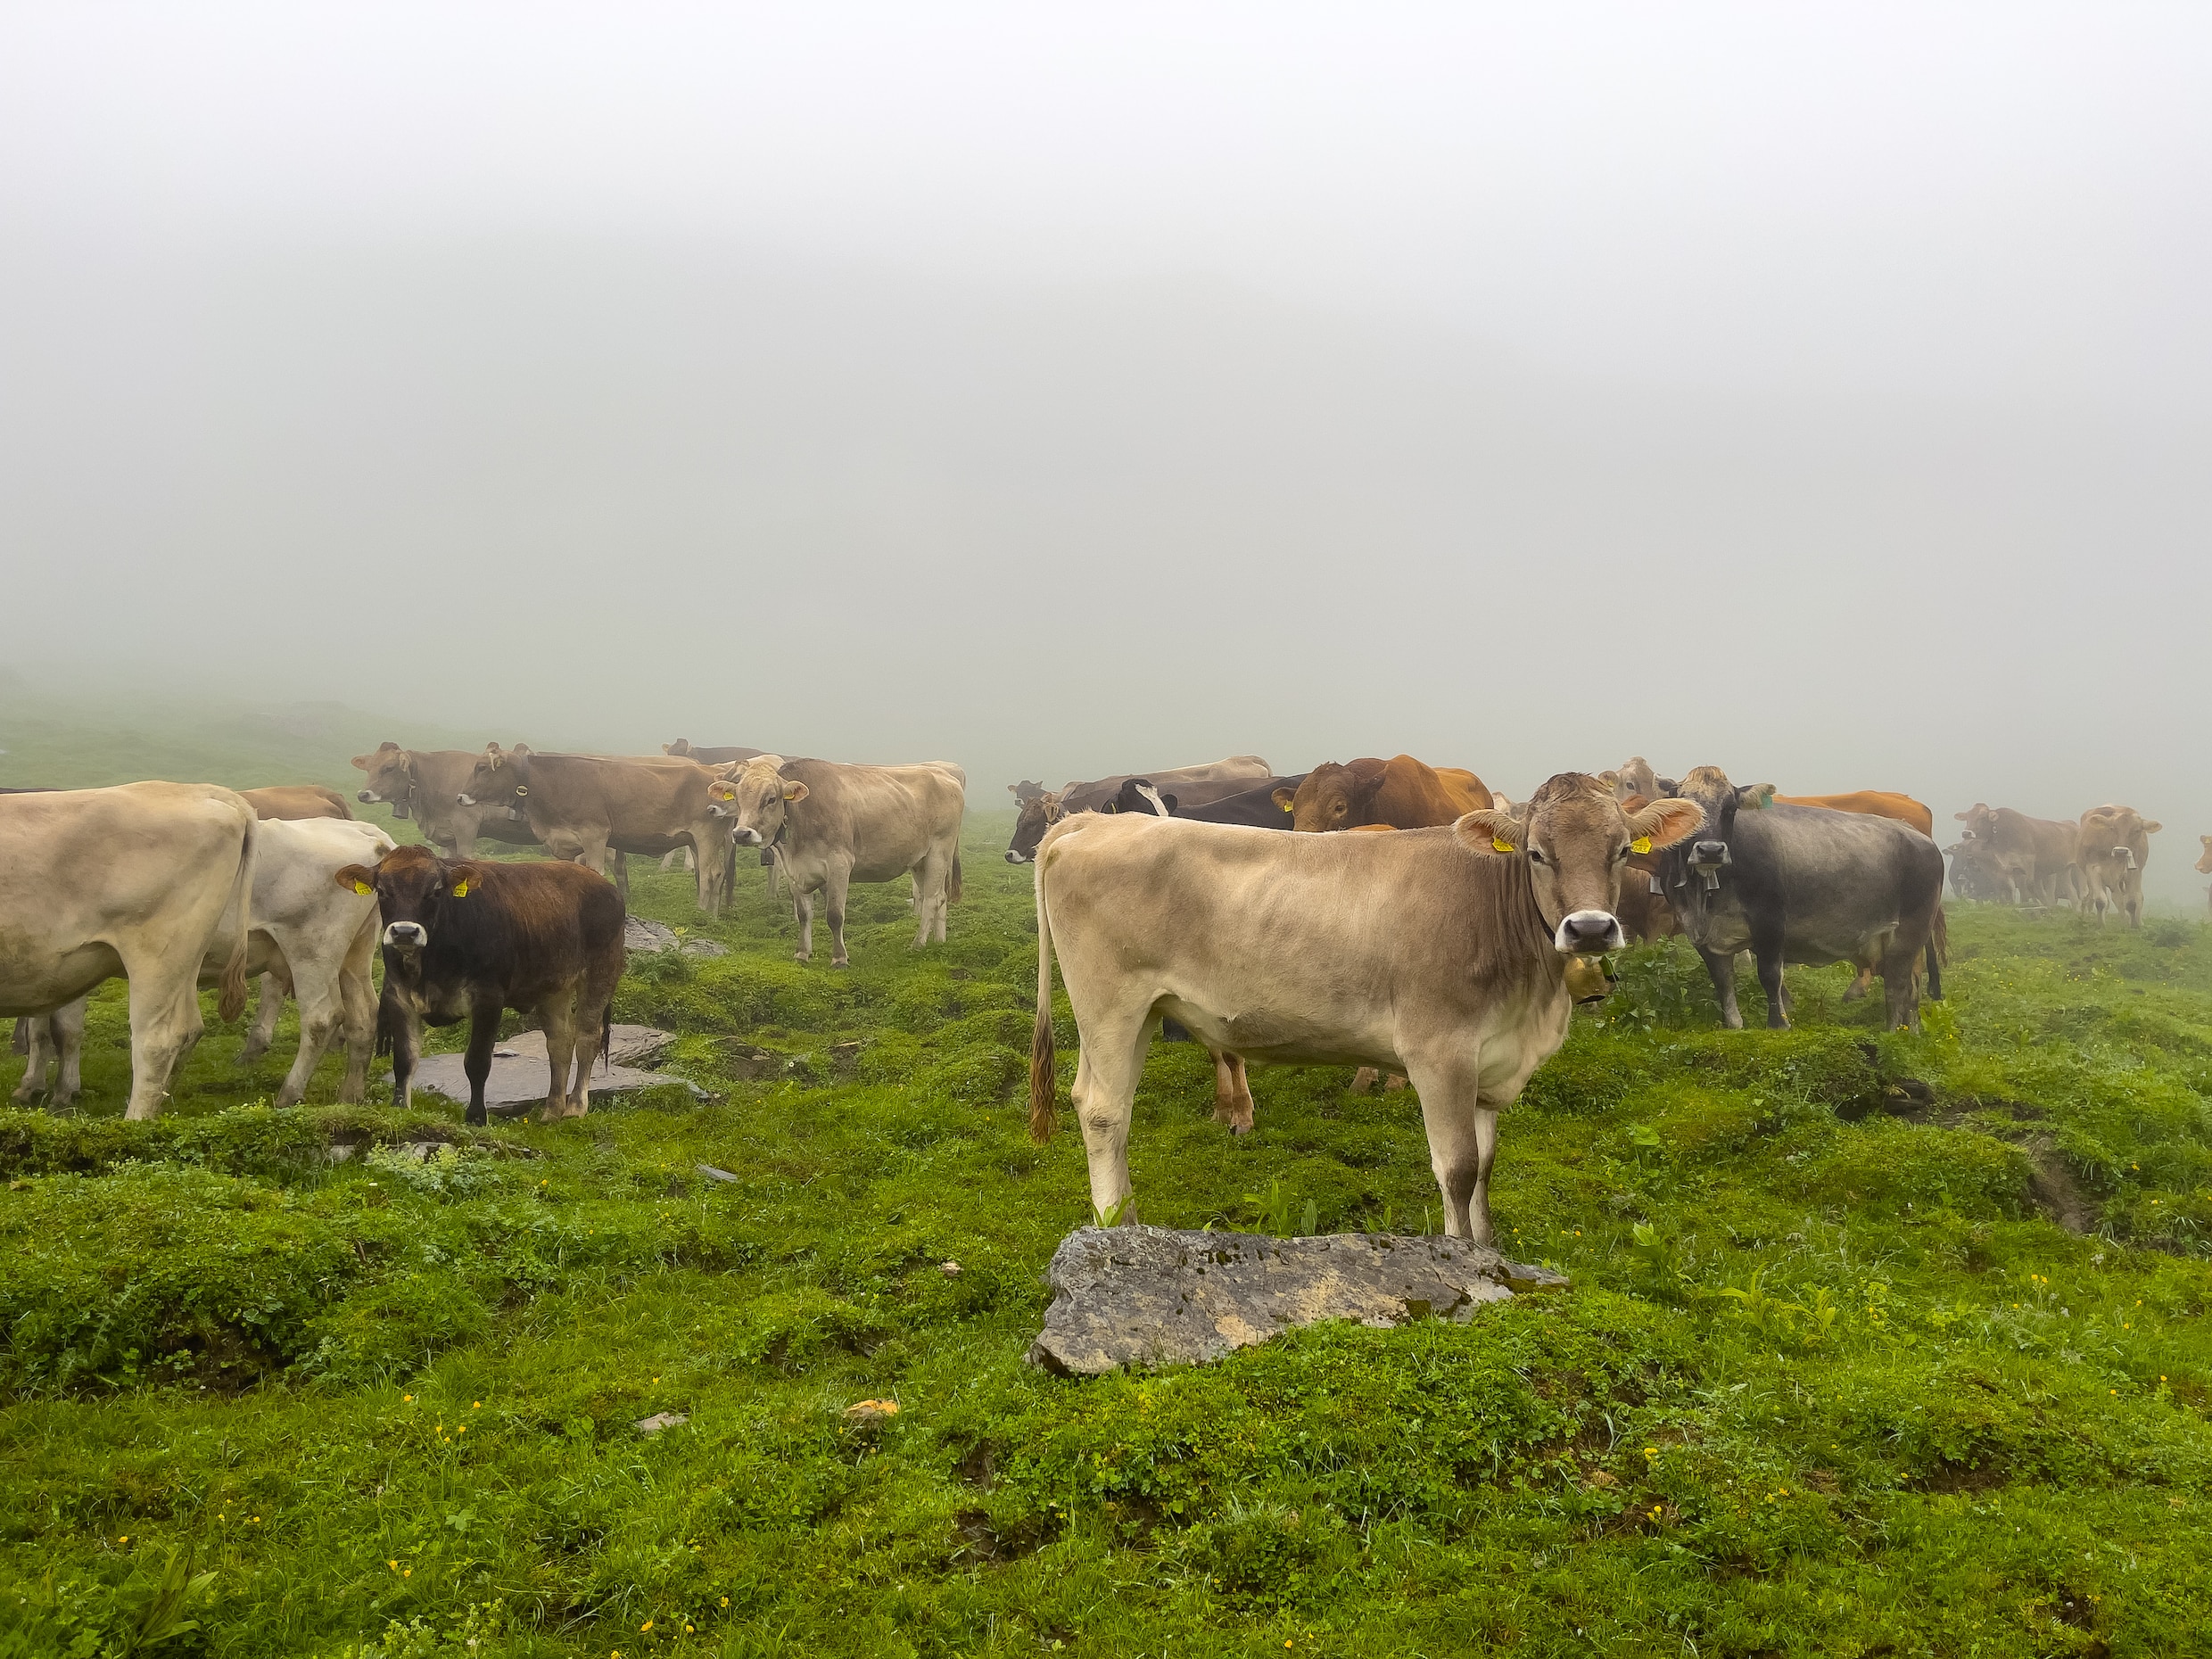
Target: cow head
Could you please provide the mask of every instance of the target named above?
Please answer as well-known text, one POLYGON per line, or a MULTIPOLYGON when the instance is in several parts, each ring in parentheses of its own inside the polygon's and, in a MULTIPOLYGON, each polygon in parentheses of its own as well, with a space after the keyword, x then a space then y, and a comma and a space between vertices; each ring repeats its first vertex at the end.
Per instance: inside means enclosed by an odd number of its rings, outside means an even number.
POLYGON ((383 803, 390 805, 395 819, 409 819, 414 782, 411 753, 387 740, 371 755, 352 756, 351 764, 367 774, 357 797, 363 804, 383 803))
POLYGON ((1044 791, 1022 802, 1012 837, 1004 854, 1007 863, 1019 864, 1031 862, 1046 830, 1067 815, 1063 791, 1044 791))
POLYGON ((680 738, 674 741, 662 745, 662 750, 664 755, 673 756, 689 756, 693 751, 693 747, 688 739, 680 738))
POLYGON ((2148 859, 2148 837, 2162 829, 2160 822, 2143 819, 2133 807, 2109 804, 2084 814, 2080 821, 2079 844, 2081 858, 2108 863, 2123 870, 2139 870, 2148 859))
POLYGON ((375 893, 384 925, 381 942, 388 949, 408 958, 425 948, 442 928, 450 906, 466 903, 471 893, 483 882, 487 867, 475 861, 448 861, 422 845, 392 848, 373 869, 351 863, 335 871, 335 884, 349 890, 375 893))
POLYGON ((1738 811, 1762 811, 1772 805, 1776 790, 1772 783, 1735 787, 1719 767, 1702 766, 1694 769, 1678 785, 1681 796, 1696 804, 1703 814, 1703 828, 1695 838, 1679 843, 1668 864, 1665 883, 1670 895, 1683 894, 1676 908, 1695 908, 1722 887, 1724 873, 1733 866, 1732 841, 1738 811))
POLYGON ((1967 841, 1985 841, 1992 838, 1996 821, 1995 810, 1985 803, 1978 802, 1967 811, 1955 813, 1953 817, 1963 824, 1962 838, 1967 841))
POLYGON ((1124 781, 1113 800, 1106 804, 1101 810, 1108 813, 1135 813, 1168 817, 1173 815, 1177 798, 1174 794, 1162 794, 1147 779, 1131 779, 1124 781))
POLYGON ((479 758, 456 800, 463 807, 504 808, 510 819, 526 820, 529 791, 531 751, 521 743, 507 751, 492 741, 479 758))
POLYGON ((1559 953, 1572 956, 1595 955, 1622 948, 1626 937, 1615 913, 1622 875, 1630 856, 1673 845, 1697 830, 1705 815, 1692 801, 1669 798, 1628 812, 1600 780, 1586 774, 1566 773, 1552 777, 1531 797, 1524 818, 1493 809, 1468 813, 1457 821, 1453 830, 1463 844, 1483 856, 1517 856, 1527 865, 1532 894, 1559 953))
POLYGON ((1038 781, 1026 780, 1007 786, 1009 792, 1014 796, 1019 805, 1025 804, 1044 793, 1044 786, 1038 781))
POLYGON ((804 782, 781 776, 782 757, 768 755, 722 767, 709 786, 709 813, 733 820, 733 841, 738 845, 760 847, 775 844, 783 832, 788 806, 807 798, 810 790, 804 782))
POLYGON ((1671 786, 1663 786, 1644 756, 1633 756, 1616 770, 1599 774, 1600 781, 1609 786, 1616 799, 1625 802, 1638 795, 1647 801, 1662 798, 1671 792, 1671 786))
POLYGON ((1292 817, 1291 828, 1295 831, 1328 832, 1365 822, 1385 774, 1379 770, 1369 775, 1342 763, 1324 763, 1315 768, 1295 789, 1277 788, 1271 798, 1292 817))

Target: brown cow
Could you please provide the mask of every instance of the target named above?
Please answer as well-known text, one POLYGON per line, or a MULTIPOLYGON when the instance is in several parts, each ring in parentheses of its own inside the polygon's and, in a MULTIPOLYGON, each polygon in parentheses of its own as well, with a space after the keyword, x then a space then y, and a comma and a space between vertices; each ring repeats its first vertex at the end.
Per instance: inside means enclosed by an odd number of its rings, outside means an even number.
POLYGON ((1933 838, 1934 820, 1930 808, 1915 799, 1901 793, 1867 790, 1840 794, 1802 796, 1776 795, 1773 801, 1784 805, 1817 807, 1863 815, 1884 817, 1907 825, 1933 838))
MULTIPOLYGON (((386 740, 371 755, 352 756, 351 765, 367 774, 357 797, 363 804, 388 804, 395 820, 413 820, 426 840, 437 845, 448 857, 474 858, 478 838, 516 846, 536 846, 537 840, 525 821, 510 817, 504 805, 463 807, 457 801, 479 758, 478 754, 460 751, 413 751, 386 740)), ((527 755, 527 745, 516 744, 509 755, 527 755)))
POLYGON ((302 821, 316 819, 351 820, 353 816, 341 794, 322 785, 299 784, 243 789, 237 792, 252 806, 259 820, 302 821))
POLYGON ((1388 761, 1366 756, 1347 763, 1325 763, 1315 768, 1295 789, 1278 788, 1274 798, 1291 816, 1293 831, 1323 832, 1367 827, 1406 829, 1431 828, 1451 824, 1469 811, 1493 811, 1493 794, 1474 773, 1460 769, 1436 769, 1402 753, 1388 761))
POLYGON ((2130 927, 2140 927, 2142 904, 2142 870, 2148 858, 2149 836, 2162 830, 2159 821, 2144 820, 2133 807, 2109 804, 2085 812, 2081 818, 2076 863, 2085 880, 2078 907, 2085 912, 2094 908, 2101 926, 2107 908, 2120 909, 2130 927))
POLYGON ((1617 800, 1625 802, 1632 796, 1655 801, 1668 794, 1671 780, 1659 780, 1645 757, 1637 755, 1618 768, 1597 774, 1598 780, 1610 790, 1617 800))
POLYGON ((2032 818, 2011 808, 1993 808, 1978 802, 1970 810, 1954 814, 1964 825, 1964 839, 1983 844, 2015 904, 2046 906, 2076 900, 2082 887, 2076 863, 2080 826, 2073 821, 2047 821, 2032 818))
POLYGON ((731 847, 730 820, 712 809, 708 791, 718 774, 683 757, 616 757, 503 751, 493 742, 480 757, 458 797, 462 806, 497 805, 526 820, 532 834, 555 857, 573 860, 605 875, 618 853, 661 857, 688 844, 696 854, 699 907, 716 916, 726 896, 731 847))

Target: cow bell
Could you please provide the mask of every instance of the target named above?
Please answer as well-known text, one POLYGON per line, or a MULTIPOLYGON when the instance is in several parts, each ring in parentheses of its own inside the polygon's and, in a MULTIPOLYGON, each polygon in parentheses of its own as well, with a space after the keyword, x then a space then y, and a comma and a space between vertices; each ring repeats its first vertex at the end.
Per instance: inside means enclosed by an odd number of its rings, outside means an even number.
POLYGON ((1564 985, 1577 1005, 1588 1006, 1601 1003, 1609 995, 1617 977, 1609 960, 1602 957, 1577 956, 1569 958, 1564 966, 1564 985))
POLYGON ((2134 870, 2136 866, 2136 861, 2131 846, 2121 846, 2114 848, 2114 855, 2125 869, 2134 870))

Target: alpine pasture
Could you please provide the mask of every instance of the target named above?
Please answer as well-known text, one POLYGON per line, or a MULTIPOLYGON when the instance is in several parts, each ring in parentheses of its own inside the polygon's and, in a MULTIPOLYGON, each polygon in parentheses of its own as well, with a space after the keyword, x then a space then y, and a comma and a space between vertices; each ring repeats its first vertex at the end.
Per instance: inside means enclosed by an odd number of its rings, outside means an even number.
MULTIPOLYGON (((664 1087, 598 1101, 582 1120, 465 1127, 458 1104, 393 1112, 383 1065, 366 1107, 331 1106, 343 1057, 326 1058, 302 1107, 271 1109, 295 1028, 241 1069, 242 1024, 210 1025, 160 1120, 129 1124, 123 985, 95 995, 79 1110, 0 1109, 0 1655, 2168 1655, 2212 1651, 2212 934, 2192 920, 2123 928, 1952 903, 1947 993, 1917 1036, 1883 1033, 1879 999, 1845 1004, 1849 970, 1790 970, 1796 1029, 1721 1031, 1704 968, 1680 941, 1629 952, 1619 984, 1504 1117, 1492 1201, 1505 1250, 1569 1274, 1572 1288, 1387 1331, 1319 1325, 1195 1369, 1065 1380, 1024 1366, 1054 1244, 1091 1217, 1064 1089, 1077 1044, 1061 1006, 1062 1134, 1033 1146, 1022 1100, 1037 966, 1030 870, 1002 862, 1009 814, 971 813, 947 943, 913 953, 905 882, 854 889, 850 970, 794 963, 792 914, 749 857, 718 921, 694 909, 691 878, 631 863, 631 911, 730 951, 632 956, 613 1015, 676 1032, 664 1087)), ((1193 1044, 1154 1044, 1131 1149, 1148 1222, 1284 1233, 1433 1229, 1437 1195, 1413 1095, 1351 1093, 1349 1069, 1256 1069, 1257 1133, 1240 1142, 1211 1120, 1213 1067, 1193 1044)), ((169 754, 54 725, 15 739, 2 781, 73 784, 186 774, 242 785, 309 776, 350 790, 349 743, 195 737, 169 754)))

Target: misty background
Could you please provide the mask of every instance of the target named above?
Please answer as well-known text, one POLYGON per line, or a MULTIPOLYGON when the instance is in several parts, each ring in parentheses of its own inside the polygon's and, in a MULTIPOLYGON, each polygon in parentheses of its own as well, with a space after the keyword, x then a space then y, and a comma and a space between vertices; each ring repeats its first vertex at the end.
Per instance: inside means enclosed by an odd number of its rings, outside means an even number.
POLYGON ((484 5, 346 8, 114 5, 0 8, 0 549, 7 597, 0 709, 79 701, 174 726, 182 709, 345 705, 392 739, 652 750, 676 736, 856 760, 957 759, 982 811, 1017 777, 1061 780, 1257 750, 1282 769, 1405 749, 1521 796, 1556 770, 1711 763, 1791 792, 1903 788, 1949 815, 1980 798, 2058 818, 2117 799, 2164 821, 2146 877, 2154 899, 2201 910, 2197 835, 2212 830, 2212 774, 2196 763, 2212 521, 2212 13, 2187 6, 1118 6, 1113 9, 484 5))

